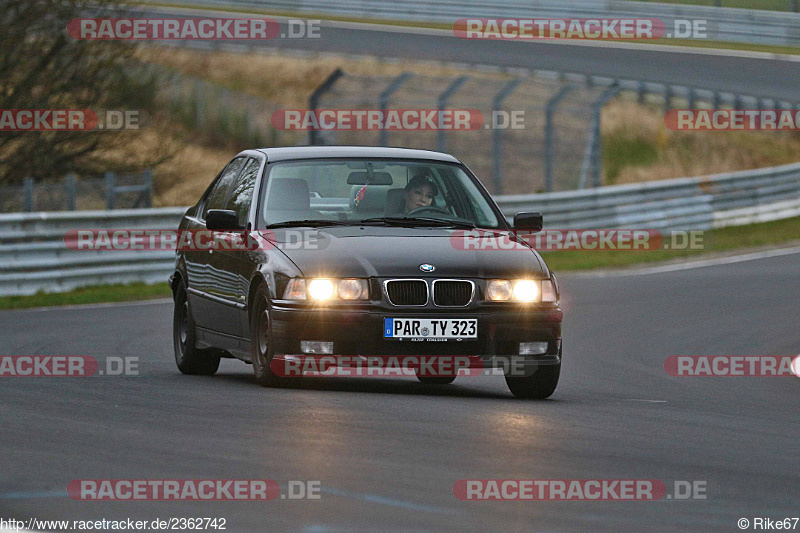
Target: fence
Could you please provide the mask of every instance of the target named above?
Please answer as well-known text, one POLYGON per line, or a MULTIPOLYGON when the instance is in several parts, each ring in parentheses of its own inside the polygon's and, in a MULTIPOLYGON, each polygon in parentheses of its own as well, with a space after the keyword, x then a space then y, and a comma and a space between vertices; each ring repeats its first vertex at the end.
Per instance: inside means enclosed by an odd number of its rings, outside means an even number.
POLYGON ((485 121, 480 128, 468 131, 389 131, 385 129, 377 131, 310 131, 309 144, 339 144, 399 146, 440 150, 468 157, 472 169, 479 175, 492 177, 487 185, 494 194, 501 194, 505 191, 524 191, 565 190, 577 188, 583 162, 582 156, 596 104, 603 98, 604 89, 567 81, 514 77, 440 77, 405 74, 394 77, 353 76, 337 71, 310 97, 310 109, 464 109, 480 111, 485 121), (512 113, 523 113, 521 128, 488 128, 499 122, 510 123, 512 113))
POLYGON ((635 97, 642 103, 655 101, 667 111, 677 104, 688 107, 776 108, 793 109, 794 103, 685 87, 573 74, 539 71, 532 77, 494 78, 468 76, 452 77, 421 76, 404 73, 396 77, 352 76, 337 70, 312 95, 308 104, 310 109, 477 109, 484 115, 485 127, 477 130, 452 132, 438 131, 310 131, 308 144, 377 144, 429 149, 433 147, 468 159, 471 167, 478 175, 492 177, 486 184, 493 194, 524 191, 547 192, 600 187, 602 176, 601 116, 603 107, 613 98, 622 93, 635 97), (513 112, 523 112, 524 123, 520 129, 488 128, 499 112, 507 117, 513 112))
POLYGON ((0 186, 0 213, 66 210, 70 211, 91 209, 146 208, 152 206, 153 190, 152 170, 146 170, 140 174, 130 175, 117 175, 110 171, 102 178, 79 179, 72 174, 66 176, 63 183, 37 183, 31 178, 26 178, 21 186, 0 186))
POLYGON ((233 142, 250 147, 273 146, 296 143, 300 136, 277 130, 271 126, 270 119, 273 113, 280 108, 278 104, 233 90, 208 81, 185 75, 153 64, 149 64, 145 67, 159 79, 159 101, 187 127, 205 132, 210 138, 218 142, 233 142))
MULTIPOLYGON (((542 211, 546 228, 566 228, 709 229, 800 216, 800 163, 779 167, 696 178, 686 178, 643 184, 612 186, 596 189, 529 195, 501 196, 495 199, 508 218, 521 211, 542 211)), ((150 283, 165 282, 174 267, 175 253, 168 251, 133 252, 101 252, 73 251, 66 248, 63 236, 72 229, 175 229, 186 208, 164 208, 135 210, 64 213, 43 213, 0 215, 0 296, 32 294, 40 290, 51 292, 65 291, 82 286, 140 281, 150 283)))
MULTIPOLYGON (((174 0, 178 4, 239 7, 249 7, 280 12, 320 14, 348 17, 410 21, 428 21, 450 23, 462 18, 659 18, 670 28, 674 27, 675 20, 699 19, 708 21, 708 26, 713 32, 708 38, 718 41, 785 46, 796 46, 800 44, 800 14, 762 10, 710 6, 612 0, 497 0, 493 2, 478 0, 440 1, 434 0, 333 0, 322 2, 315 0, 174 0)), ((794 0, 785 0, 787 9, 796 7, 794 0)), ((770 1, 770 8, 776 4, 770 1)))

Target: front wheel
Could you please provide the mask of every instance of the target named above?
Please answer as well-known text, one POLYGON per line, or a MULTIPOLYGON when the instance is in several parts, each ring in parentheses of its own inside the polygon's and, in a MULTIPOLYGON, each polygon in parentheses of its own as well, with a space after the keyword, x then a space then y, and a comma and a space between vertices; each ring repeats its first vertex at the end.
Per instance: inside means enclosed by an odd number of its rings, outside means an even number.
POLYGON ((514 396, 521 399, 545 399, 552 395, 557 387, 560 375, 560 364, 542 366, 538 367, 531 376, 513 377, 507 375, 505 377, 507 385, 514 396))
POLYGON ((175 304, 173 326, 174 349, 176 364, 180 371, 185 374, 196 375, 214 375, 218 369, 220 362, 220 357, 210 350, 200 350, 195 347, 196 331, 189 306, 185 284, 181 280, 175 292, 175 304))
POLYGON ((274 350, 272 334, 272 324, 270 312, 269 297, 267 290, 262 286, 257 291, 252 305, 254 310, 251 317, 252 356, 255 379, 258 384, 267 387, 278 387, 285 386, 290 382, 287 378, 277 375, 272 368, 272 364, 274 357, 274 350))

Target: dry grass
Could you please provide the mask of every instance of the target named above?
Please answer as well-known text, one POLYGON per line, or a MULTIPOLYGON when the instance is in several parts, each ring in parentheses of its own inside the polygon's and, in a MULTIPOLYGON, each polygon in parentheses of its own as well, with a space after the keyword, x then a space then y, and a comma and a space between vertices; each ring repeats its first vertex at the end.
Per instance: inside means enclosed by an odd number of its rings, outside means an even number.
POLYGON ((422 62, 392 62, 380 61, 376 58, 353 59, 329 54, 319 54, 315 56, 302 56, 283 53, 268 53, 246 54, 227 52, 217 52, 209 53, 200 51, 170 48, 167 53, 161 47, 141 47, 136 55, 141 60, 177 70, 183 74, 205 79, 237 91, 278 103, 283 106, 290 107, 306 106, 310 95, 338 67, 350 75, 379 76, 396 76, 407 71, 420 75, 441 76, 455 76, 473 72, 463 69, 445 68, 438 64, 422 62))
POLYGON ((620 99, 608 105, 604 110, 602 120, 603 138, 627 144, 651 147, 655 157, 644 166, 631 165, 622 167, 613 183, 632 183, 681 177, 696 176, 771 166, 796 162, 800 157, 800 135, 792 132, 735 132, 731 131, 703 132, 672 131, 665 126, 663 109, 651 106, 642 106, 630 100, 620 99))
MULTIPOLYGON (((605 160, 605 183, 629 183, 717 173, 776 165, 797 161, 800 153, 800 135, 791 133, 703 132, 679 132, 668 130, 664 124, 662 108, 643 105, 623 96, 604 108, 602 125, 605 160)), ((305 108, 310 94, 338 67, 351 76, 395 76, 409 71, 420 76, 456 76, 468 74, 472 77, 500 80, 509 78, 508 74, 470 71, 427 62, 389 62, 366 58, 350 58, 324 54, 301 56, 278 53, 245 54, 229 52, 210 52, 142 46, 138 52, 139 59, 173 69, 187 75, 208 80, 234 90, 270 101, 283 108, 305 108)), ((174 149, 175 157, 156 169, 158 205, 186 204, 195 200, 226 162, 239 150, 247 147, 214 144, 202 135, 183 130, 156 117, 145 140, 151 144, 164 143, 174 149)), ((469 149, 466 153, 460 153, 487 181, 491 181, 491 164, 480 165, 480 150, 469 149)), ((531 183, 515 184, 513 170, 508 168, 507 185, 515 188, 504 192, 531 192, 531 183)), ((454 141, 450 151, 461 152, 456 145, 454 141)), ((529 170, 524 176, 529 182, 533 173, 529 170)))

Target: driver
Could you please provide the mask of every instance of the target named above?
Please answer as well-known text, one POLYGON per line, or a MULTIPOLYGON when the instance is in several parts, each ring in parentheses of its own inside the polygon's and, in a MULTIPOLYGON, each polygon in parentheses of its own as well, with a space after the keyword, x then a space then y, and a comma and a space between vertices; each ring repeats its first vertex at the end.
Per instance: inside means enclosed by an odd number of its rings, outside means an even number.
POLYGON ((415 175, 405 187, 405 208, 404 212, 407 213, 415 209, 423 207, 427 207, 431 205, 435 196, 438 194, 438 188, 436 184, 423 175, 415 175))

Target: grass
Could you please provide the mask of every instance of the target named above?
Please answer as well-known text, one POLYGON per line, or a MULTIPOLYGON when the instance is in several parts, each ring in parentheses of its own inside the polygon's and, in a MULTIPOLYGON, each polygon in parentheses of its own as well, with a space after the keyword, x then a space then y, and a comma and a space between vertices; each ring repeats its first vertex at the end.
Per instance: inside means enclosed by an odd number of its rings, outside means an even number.
POLYGON ((46 293, 40 292, 34 295, 24 296, 9 296, 0 298, 0 309, 15 309, 100 303, 119 302, 165 298, 171 297, 171 291, 167 283, 148 285, 139 283, 126 285, 111 285, 87 287, 61 293, 46 293))
POLYGON ((553 251, 540 253, 554 272, 566 271, 587 270, 603 268, 616 268, 681 259, 697 259, 709 254, 722 253, 751 248, 774 246, 796 241, 800 242, 800 217, 743 226, 723 228, 704 232, 702 236, 703 250, 616 251, 612 250, 594 251, 553 251))
MULTIPOLYGON (((777 221, 708 231, 703 234, 704 250, 608 251, 565 251, 540 253, 554 272, 626 267, 685 258, 694 259, 710 254, 758 247, 773 246, 800 241, 800 217, 777 221)), ((69 292, 48 294, 40 293, 30 296, 0 297, 0 309, 19 309, 41 307, 144 300, 171 297, 171 291, 167 284, 146 285, 142 284, 100 286, 77 289, 69 292)))
MULTIPOLYGON (((631 98, 621 97, 609 103, 603 110, 602 121, 603 158, 605 177, 603 184, 636 183, 690 176, 700 176, 781 165, 796 162, 800 147, 800 135, 796 132, 688 131, 671 131, 664 124, 664 111, 662 105, 640 105, 631 98)), ((672 104, 678 108, 687 104, 674 100, 672 104)))
POLYGON ((615 132, 603 137, 603 161, 607 184, 614 184, 624 167, 646 167, 655 163, 658 157, 658 151, 654 143, 644 139, 630 137, 620 132, 615 132))

